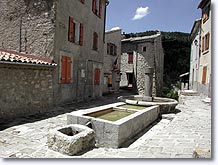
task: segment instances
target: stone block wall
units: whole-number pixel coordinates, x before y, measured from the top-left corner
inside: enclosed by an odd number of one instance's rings
[[[1,8],[0,13],[1,17],[0,18],[0,48],[2,49],[15,50],[19,51],[19,47],[21,48],[20,51],[29,54],[33,54],[39,56],[47,57],[48,58],[53,59],[52,54],[54,45],[55,25],[55,5],[54,0],[1,0],[0,3]]]
[[[53,102],[53,87],[52,83],[53,71],[53,67],[30,66],[21,64],[4,64],[0,63],[0,77],[1,75],[0,84],[0,119],[10,119],[22,116],[44,112],[48,110],[52,106]]]

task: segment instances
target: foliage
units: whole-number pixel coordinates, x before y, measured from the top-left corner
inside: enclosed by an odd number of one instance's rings
[[[170,88],[164,87],[163,94],[164,97],[171,98],[177,100],[179,99],[179,96],[178,91],[172,88]]]

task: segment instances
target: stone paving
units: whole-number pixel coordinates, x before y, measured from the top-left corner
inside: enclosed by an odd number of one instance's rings
[[[97,148],[77,156],[68,156],[48,149],[47,142],[47,136],[48,130],[57,127],[66,125],[66,113],[56,116],[34,122],[30,122],[30,118],[21,119],[27,123],[13,126],[8,125],[8,128],[1,129],[0,134],[0,157],[5,158],[192,158],[194,150],[197,149],[211,153],[211,104],[203,102],[201,96],[181,96],[181,103],[176,107],[178,112],[174,114],[163,115],[161,120],[153,124],[149,129],[145,130],[139,138],[125,148],[113,149],[101,148]],[[105,97],[97,101],[92,101],[88,103],[82,103],[77,106],[73,104],[57,108],[52,113],[59,111],[67,112],[94,106],[111,103],[116,101],[114,96],[112,97]],[[209,159],[211,156],[209,153]],[[11,125],[17,124],[15,123]]]

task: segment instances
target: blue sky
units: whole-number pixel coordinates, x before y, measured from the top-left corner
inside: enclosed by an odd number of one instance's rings
[[[108,0],[111,2],[107,8],[107,12],[106,29],[109,30],[115,27],[121,27],[122,31],[127,33],[134,32],[141,32],[149,30],[158,30],[172,32],[177,31],[190,33],[195,20],[201,17],[201,13],[200,9],[197,9],[200,0]]]

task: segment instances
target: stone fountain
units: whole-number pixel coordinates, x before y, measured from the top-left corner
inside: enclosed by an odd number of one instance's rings
[[[170,113],[174,111],[175,111],[175,107],[179,104],[178,103],[176,100],[168,98],[158,97],[152,97],[153,79],[153,75],[154,69],[150,67],[146,67],[148,68],[145,68],[145,82],[144,91],[144,95],[138,95],[122,96],[118,97],[118,100],[124,102],[128,104],[146,106],[154,106],[156,105],[160,107],[160,112],[161,114]]]

